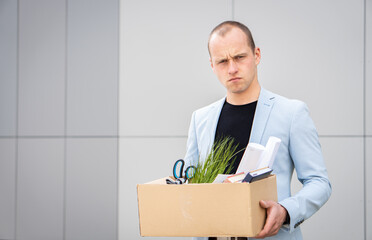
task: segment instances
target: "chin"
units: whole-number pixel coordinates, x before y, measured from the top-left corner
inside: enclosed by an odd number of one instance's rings
[[[232,92],[230,93],[237,94],[241,94],[245,92],[244,90],[233,90],[229,92]]]
[[[242,88],[243,87],[239,88],[234,88],[230,89],[230,93],[231,92],[235,94],[238,94],[243,93],[247,91],[248,87]]]

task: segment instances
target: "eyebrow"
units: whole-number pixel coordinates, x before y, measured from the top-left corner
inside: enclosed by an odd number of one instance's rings
[[[233,59],[240,56],[247,56],[248,54],[244,52],[240,53],[239,53],[235,55],[232,57]],[[217,62],[221,62],[225,60],[227,60],[227,58],[223,57],[225,58],[216,58],[215,61]]]
[[[249,54],[242,52],[244,53],[240,53],[233,56],[233,58],[241,56],[246,56]]]

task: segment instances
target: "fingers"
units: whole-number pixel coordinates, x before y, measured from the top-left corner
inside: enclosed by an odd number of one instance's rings
[[[260,206],[266,209],[267,213],[267,216],[265,224],[263,229],[262,230],[255,238],[262,238],[270,236],[276,235],[281,227],[284,221],[283,218],[283,214],[285,214],[286,214],[286,210],[280,205],[277,203],[273,201],[264,201],[260,200]],[[285,215],[284,215],[284,219],[285,219]]]
[[[276,234],[276,230],[274,221],[270,215],[268,215],[268,216],[265,223],[264,227],[261,231],[255,238],[264,238]]]

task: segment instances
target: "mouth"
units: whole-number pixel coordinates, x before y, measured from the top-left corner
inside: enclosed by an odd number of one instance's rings
[[[242,78],[236,77],[229,79],[228,82],[234,82],[239,80]]]

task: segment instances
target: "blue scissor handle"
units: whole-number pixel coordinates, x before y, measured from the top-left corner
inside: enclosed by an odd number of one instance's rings
[[[185,163],[183,159],[180,159],[176,161],[173,168],[173,174],[174,178],[178,179],[181,178],[182,178],[182,174]],[[179,170],[177,174],[178,165],[181,164]]]
[[[185,165],[185,161],[182,159],[180,159],[176,161],[173,168],[173,174],[174,178],[179,179],[179,178],[183,178],[183,175],[182,176],[184,165]],[[188,166],[185,171],[185,175],[184,177],[187,179],[189,179],[193,177],[195,173],[196,169],[196,167],[194,166]]]
[[[192,178],[194,175],[196,171],[196,167],[194,166],[190,166],[186,168],[185,173],[185,178],[188,179]]]

